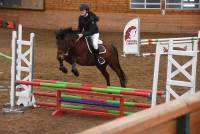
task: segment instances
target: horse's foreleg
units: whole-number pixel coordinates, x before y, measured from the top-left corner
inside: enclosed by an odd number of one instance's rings
[[[110,78],[109,74],[106,69],[106,66],[97,66],[97,67],[100,71],[106,80],[107,84],[107,86],[110,86]]]
[[[59,62],[59,71],[60,69],[63,73],[67,73],[68,71],[66,67],[65,67],[63,63],[64,57],[62,55],[58,54],[57,55],[57,59]]]
[[[79,75],[79,73],[76,67],[76,58],[74,57],[72,57],[71,62],[72,60],[71,64],[72,66],[72,70],[71,70],[74,75],[78,77]]]

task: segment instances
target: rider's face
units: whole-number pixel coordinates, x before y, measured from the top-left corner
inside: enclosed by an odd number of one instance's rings
[[[82,10],[84,11],[80,11],[80,15],[83,16],[87,15],[86,14],[86,10]]]

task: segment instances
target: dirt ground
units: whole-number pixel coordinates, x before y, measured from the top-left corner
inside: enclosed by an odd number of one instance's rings
[[[24,114],[5,114],[7,115],[0,114],[0,133],[3,134],[62,134],[60,133],[71,134],[76,133],[112,120],[112,119],[99,116],[92,116],[80,114],[72,113],[65,113],[60,116],[50,116],[54,109],[41,107],[42,108],[30,108],[26,109]],[[23,32],[24,40],[28,40],[29,34],[30,32],[34,32],[36,35],[35,52],[34,75],[34,79],[42,79],[75,82],[98,84],[105,84],[105,80],[98,70],[94,67],[88,67],[78,66],[80,74],[79,78],[75,77],[70,71],[67,75],[58,70],[58,64],[56,58],[56,52],[55,35],[54,31],[48,30],[29,29],[25,28]],[[145,57],[136,57],[131,55],[125,58],[120,56],[120,62],[124,71],[128,78],[128,87],[133,87],[151,89],[152,85],[154,62],[154,56]],[[11,53],[11,34],[12,30],[0,29],[0,52],[10,55]],[[11,62],[3,58],[0,58],[0,85],[9,85],[10,81],[10,66]],[[114,43],[118,50],[119,55],[123,54],[122,53],[122,33],[102,33],[101,38],[104,42],[109,43]],[[161,58],[161,65],[159,77],[159,89],[164,89],[165,85],[166,77],[166,58],[165,56]],[[168,34],[163,34],[157,33],[153,34],[149,33],[144,33],[140,36],[143,38],[155,38],[170,37],[191,36],[195,36],[197,35],[178,34],[180,35]],[[0,90],[0,108],[2,108],[5,103],[9,102],[9,90]],[[117,77],[115,73],[109,68],[109,72],[111,76],[111,84],[114,85],[119,86],[119,82]],[[197,89],[200,89],[200,74],[200,62],[198,62],[197,79]],[[155,51],[153,46],[146,47],[142,47],[142,52],[153,52]],[[148,100],[139,97],[135,97],[131,99],[137,102],[144,102]],[[65,65],[71,70],[69,64]],[[140,109],[136,109],[137,112]]]

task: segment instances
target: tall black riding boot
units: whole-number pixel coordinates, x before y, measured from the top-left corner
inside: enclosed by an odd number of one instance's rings
[[[99,58],[99,49],[94,49],[94,55],[95,61],[97,65],[101,65],[98,60]]]

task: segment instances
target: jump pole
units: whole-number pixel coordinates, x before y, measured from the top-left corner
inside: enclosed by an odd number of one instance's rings
[[[0,52],[0,57],[2,57],[8,60],[12,60],[12,57]]]
[[[112,104],[117,104],[118,106],[119,102],[120,101],[114,100],[106,100],[98,98],[97,100],[97,98],[93,98],[83,97],[75,95],[63,95],[62,97],[70,99],[81,100],[88,100],[95,101],[104,102]],[[124,100],[124,105],[127,107],[136,107],[145,108],[149,108],[151,107],[150,104],[146,103],[135,102],[125,101]],[[56,97],[56,93],[48,92],[40,92],[36,91],[32,93],[36,96],[52,97],[54,98]]]
[[[151,93],[153,91],[149,89],[145,89],[129,88],[120,87],[112,86],[99,85],[87,84],[75,83],[71,82],[65,82],[53,80],[46,80],[34,79],[33,82],[39,82],[43,83],[42,82],[46,83],[59,84],[63,84],[64,86],[64,84],[68,85],[66,84],[77,86],[84,86],[88,87],[103,88],[113,89],[120,90],[126,90],[130,91],[143,92]],[[160,95],[164,95],[165,92],[163,91],[159,91],[158,89],[157,94]]]
[[[151,93],[141,92],[134,91],[118,90],[106,88],[95,88],[91,87],[79,86],[72,86],[65,84],[67,85],[60,84],[44,83],[39,82],[23,81],[16,81],[16,84],[30,85],[35,86],[47,87],[58,88],[72,89],[77,90],[94,91],[95,92],[110,93],[116,94],[129,95],[137,96],[146,97],[150,97],[151,95]]]

